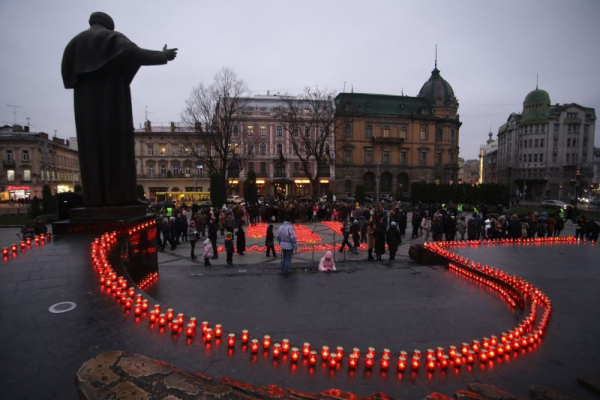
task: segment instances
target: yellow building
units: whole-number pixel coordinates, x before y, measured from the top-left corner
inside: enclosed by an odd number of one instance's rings
[[[337,177],[335,190],[336,194],[353,194],[357,184],[364,184],[366,192],[372,194],[389,194],[398,198],[409,195],[411,183],[416,181],[449,183],[456,182],[458,177],[459,129],[461,125],[457,112],[459,105],[452,88],[441,76],[436,66],[429,79],[422,87],[417,97],[358,93],[341,93],[336,98],[338,121],[336,135],[336,155],[335,164]]]

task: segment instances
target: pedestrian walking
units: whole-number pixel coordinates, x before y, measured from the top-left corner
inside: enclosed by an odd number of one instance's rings
[[[268,228],[267,228],[265,244],[266,248],[266,255],[268,258],[271,251],[273,255],[271,256],[276,257],[275,249],[274,244],[274,240],[273,225],[269,224]]]
[[[388,245],[388,249],[390,253],[390,260],[395,260],[395,256],[398,249],[398,247],[402,240],[401,237],[401,233],[395,221],[392,221],[388,230],[386,234],[386,240]]]
[[[191,248],[191,259],[194,260],[198,258],[195,255],[195,248],[196,242],[198,239],[198,232],[196,228],[195,220],[191,220],[188,226],[187,231],[187,235],[186,235],[189,241]]]
[[[368,225],[367,229],[368,247],[368,261],[375,260],[373,256],[373,251],[375,247],[375,226],[374,222],[370,222]]]
[[[234,249],[232,233],[231,232],[227,232],[224,241],[225,245],[226,257],[226,261],[228,265],[233,265],[233,257]]]
[[[375,231],[375,248],[376,258],[378,261],[382,261],[382,256],[385,252],[386,233],[385,224],[382,222],[380,222],[377,227]]]

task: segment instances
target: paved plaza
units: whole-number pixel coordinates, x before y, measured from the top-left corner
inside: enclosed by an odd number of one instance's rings
[[[598,249],[587,244],[528,248],[502,246],[461,250],[465,255],[526,278],[549,296],[555,309],[546,337],[534,350],[488,366],[442,371],[398,374],[393,367],[388,373],[360,368],[351,374],[344,367],[334,371],[320,366],[312,369],[283,360],[274,361],[269,353],[254,355],[240,348],[230,353],[224,343],[208,345],[149,328],[147,320],[136,322],[97,284],[97,276],[90,264],[89,245],[91,237],[56,238],[46,244],[9,258],[0,268],[0,373],[6,398],[69,399],[78,397],[73,377],[82,363],[110,349],[136,353],[174,364],[179,368],[218,378],[227,377],[257,385],[274,385],[309,393],[335,388],[366,396],[380,391],[396,398],[421,399],[434,390],[449,395],[475,381],[489,383],[526,397],[532,384],[544,384],[586,399],[595,397],[576,383],[577,375],[597,376],[596,360],[600,358],[599,347],[595,344],[600,327]],[[511,327],[522,315],[508,308],[494,292],[456,276],[441,266],[420,266],[407,258],[409,244],[422,242],[405,238],[396,261],[368,262],[364,250],[357,255],[336,252],[337,274],[316,273],[316,263],[324,251],[306,251],[294,255],[294,273],[287,278],[278,274],[280,260],[255,250],[234,256],[234,267],[225,266],[223,253],[209,268],[189,257],[189,243],[159,254],[160,279],[147,288],[148,298],[185,314],[223,326],[226,331],[238,332],[247,328],[257,339],[268,333],[276,343],[287,337],[294,345],[309,341],[313,347],[329,347],[390,349],[393,353],[454,345]],[[63,300],[78,303],[74,311],[62,314],[50,314],[47,308]],[[327,243],[333,242],[333,231],[320,224],[306,224]],[[0,229],[2,246],[16,243],[18,228]],[[264,245],[264,238],[247,238],[247,247]],[[565,234],[573,233],[575,227],[568,221]]]

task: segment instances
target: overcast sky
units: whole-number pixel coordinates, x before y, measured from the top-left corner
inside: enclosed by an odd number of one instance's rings
[[[201,82],[210,83],[215,73],[222,67],[232,68],[255,94],[276,93],[299,94],[305,86],[317,86],[341,92],[345,84],[348,91],[416,96],[434,67],[434,48],[438,44],[438,64],[442,77],[450,83],[460,103],[459,113],[463,124],[460,131],[460,156],[469,159],[475,158],[490,129],[495,134],[511,112],[521,112],[523,99],[536,86],[536,73],[539,73],[539,87],[549,92],[552,103],[574,102],[600,110],[600,86],[598,76],[600,53],[600,1],[474,1],[311,1],[256,1],[72,0],[0,0],[0,55],[0,125],[13,123],[13,109],[5,105],[17,105],[17,123],[23,124],[30,118],[32,130],[53,133],[65,138],[75,135],[72,101],[73,92],[63,88],[60,70],[62,55],[67,42],[79,32],[88,28],[89,15],[95,11],[104,11],[113,17],[117,29],[142,48],[159,50],[165,44],[180,48],[177,59],[167,65],[142,68],[131,84],[135,127],[144,122],[146,105],[149,119],[155,124],[177,121],[192,87]],[[600,144],[597,126],[596,147]]]

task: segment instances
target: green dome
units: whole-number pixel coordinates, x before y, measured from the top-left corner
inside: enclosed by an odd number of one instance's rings
[[[523,110],[522,121],[533,120],[542,120],[549,117],[551,109],[551,103],[549,94],[545,91],[537,88],[527,95],[523,103]]]

